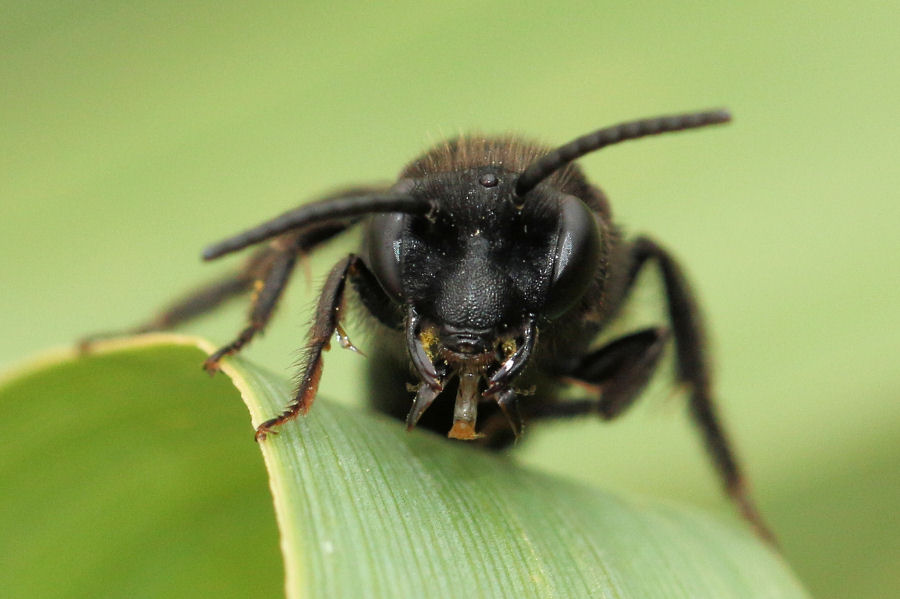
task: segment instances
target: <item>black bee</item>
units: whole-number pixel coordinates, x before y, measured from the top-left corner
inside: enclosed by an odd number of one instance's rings
[[[710,111],[629,122],[596,131],[552,150],[517,138],[463,137],[438,146],[409,164],[390,188],[357,188],[300,207],[204,250],[203,259],[211,260],[267,240],[238,273],[203,288],[175,304],[137,331],[166,329],[208,310],[236,294],[254,291],[249,323],[234,340],[205,361],[207,371],[216,372],[220,359],[238,351],[265,327],[299,257],[356,224],[365,227],[361,252],[344,257],[332,269],[321,292],[294,397],[281,414],[260,424],[255,437],[261,441],[277,427],[311,409],[323,366],[322,354],[334,335],[342,346],[355,349],[341,325],[348,280],[377,330],[370,360],[372,393],[377,408],[414,426],[448,432],[451,438],[473,440],[490,448],[504,448],[522,433],[523,423],[592,414],[608,421],[628,410],[652,376],[670,336],[675,340],[678,381],[690,390],[690,408],[728,493],[761,534],[769,535],[746,490],[740,470],[715,412],[703,328],[690,287],[675,259],[651,238],[623,239],[602,191],[589,183],[573,161],[588,153],[625,140],[729,122],[726,111]],[[662,272],[670,326],[642,329],[597,348],[592,344],[602,330],[617,317],[641,269],[654,261]],[[559,400],[560,388],[575,383],[586,389],[584,400]],[[417,378],[412,401],[406,384]]]

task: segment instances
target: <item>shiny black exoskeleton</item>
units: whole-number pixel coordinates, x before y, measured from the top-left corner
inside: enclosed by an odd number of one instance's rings
[[[634,402],[653,374],[670,336],[675,340],[678,380],[690,390],[690,409],[728,492],[761,534],[768,534],[747,493],[735,459],[715,413],[702,325],[689,285],[672,256],[649,238],[624,239],[615,225],[605,195],[587,181],[573,160],[608,145],[640,137],[728,122],[730,116],[722,110],[636,121],[596,131],[553,150],[519,140],[470,136],[441,144],[407,166],[391,188],[357,188],[305,205],[206,249],[203,258],[209,260],[269,239],[271,243],[254,254],[240,271],[181,300],[138,331],[171,327],[209,309],[234,295],[255,289],[249,323],[234,341],[211,355],[204,366],[213,373],[224,356],[235,353],[266,326],[299,256],[356,224],[365,225],[363,248],[335,265],[322,288],[295,396],[282,414],[258,425],[258,441],[312,406],[322,369],[322,355],[334,335],[343,347],[354,348],[341,324],[349,281],[375,328],[371,361],[372,396],[379,409],[406,421],[408,427],[420,426],[499,449],[520,436],[523,426],[543,419],[592,414],[608,420],[620,415]],[[602,329],[615,319],[643,265],[653,262],[660,268],[666,294],[670,326],[642,329],[596,348],[593,343]],[[561,386],[575,383],[586,391],[582,400],[558,399]],[[412,399],[406,386],[414,380]]]

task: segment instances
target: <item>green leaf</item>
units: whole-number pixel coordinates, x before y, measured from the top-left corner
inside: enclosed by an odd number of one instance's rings
[[[0,403],[4,411],[0,473],[6,494],[0,520],[0,594],[5,597],[92,596],[273,596],[285,585],[289,597],[690,597],[807,597],[777,553],[754,537],[742,523],[721,521],[690,509],[610,494],[516,466],[514,456],[496,456],[422,432],[407,433],[398,422],[320,399],[309,416],[289,424],[260,444],[274,501],[286,577],[278,567],[275,528],[250,425],[238,415],[236,387],[256,424],[282,409],[290,389],[287,381],[237,357],[224,362],[225,376],[210,380],[198,367],[210,343],[191,337],[161,335],[104,343],[89,357],[63,351],[19,369],[0,382]]]

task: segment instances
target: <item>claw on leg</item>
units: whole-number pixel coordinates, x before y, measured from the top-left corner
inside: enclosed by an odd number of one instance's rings
[[[219,350],[210,355],[203,363],[202,367],[211,377],[220,371],[220,360],[230,353]]]
[[[506,418],[517,441],[522,433],[524,426],[518,407],[516,392],[511,389],[506,389],[498,394],[495,399],[501,410]]]
[[[272,427],[279,423],[277,418],[265,421],[256,428],[255,437],[255,442],[260,442],[265,440],[269,434],[277,435],[278,431],[273,429]]]
[[[343,327],[339,324],[336,325],[335,335],[339,344],[343,349],[347,349],[366,357],[365,353],[353,344]]]

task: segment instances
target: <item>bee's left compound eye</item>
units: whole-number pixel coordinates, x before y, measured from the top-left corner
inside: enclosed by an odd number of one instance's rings
[[[367,246],[370,268],[386,293],[397,301],[402,301],[403,295],[401,277],[401,243],[406,224],[406,215],[394,213],[376,215],[368,230]]]
[[[564,196],[560,202],[557,245],[555,250],[553,276],[545,309],[548,317],[553,318],[562,314],[581,298],[593,280],[597,267],[600,245],[599,235],[595,216],[581,200],[572,196]]]

